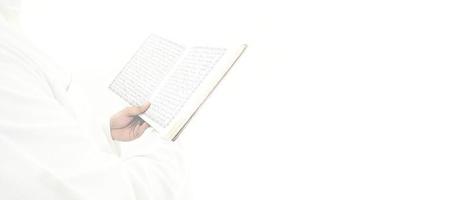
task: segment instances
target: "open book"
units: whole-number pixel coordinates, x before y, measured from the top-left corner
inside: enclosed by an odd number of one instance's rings
[[[108,88],[133,106],[141,105],[145,101],[151,101],[151,107],[143,114],[140,117],[152,126],[161,135],[170,140],[175,141],[180,134],[187,123],[225,75],[238,59],[246,48],[246,44],[235,48],[218,48],[197,46],[187,47],[152,34],[143,44],[127,64],[115,78]]]

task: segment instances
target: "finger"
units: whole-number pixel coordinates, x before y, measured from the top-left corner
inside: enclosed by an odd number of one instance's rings
[[[151,126],[146,122],[144,122],[140,127],[145,130]]]
[[[136,131],[138,136],[144,133],[146,129],[150,127],[148,123],[144,122],[146,123],[144,123],[138,127]]]
[[[129,107],[125,109],[126,114],[130,116],[135,116],[143,113],[147,111],[147,110],[150,106],[151,105],[150,102],[145,102],[143,105],[139,106],[135,106]]]

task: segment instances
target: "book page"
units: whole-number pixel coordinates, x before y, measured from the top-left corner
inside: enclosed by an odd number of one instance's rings
[[[223,56],[225,53],[226,49],[222,48],[196,47],[191,47],[187,52],[182,59],[177,65],[174,71],[170,74],[151,98],[152,106],[146,113],[146,115],[163,128],[167,127],[169,124],[175,117],[190,98],[194,92],[209,73]]]
[[[181,58],[185,51],[185,47],[176,43],[154,35],[151,35],[117,76],[111,84],[109,88],[126,101],[132,105],[139,105],[148,100],[164,79],[173,69],[180,58]]]

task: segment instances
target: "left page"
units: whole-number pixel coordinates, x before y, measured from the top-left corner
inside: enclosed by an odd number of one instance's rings
[[[108,88],[133,106],[139,105],[148,100],[153,93],[165,78],[174,68],[179,59],[182,57],[185,51],[185,47],[181,45],[152,34],[142,45],[132,58],[115,78]]]

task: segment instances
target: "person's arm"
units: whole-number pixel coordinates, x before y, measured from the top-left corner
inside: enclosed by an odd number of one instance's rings
[[[156,140],[154,145],[148,146],[148,151],[138,155],[133,155],[123,158],[111,153],[100,151],[92,140],[77,123],[75,119],[62,104],[55,99],[49,88],[47,88],[48,83],[41,76],[19,64],[0,61],[1,70],[0,77],[0,157],[3,161],[0,170],[0,199],[37,199],[37,197],[52,197],[48,199],[144,199],[177,199],[180,195],[182,182],[181,159],[177,150],[170,144],[162,144],[162,141]],[[17,171],[5,169],[19,169]]]

